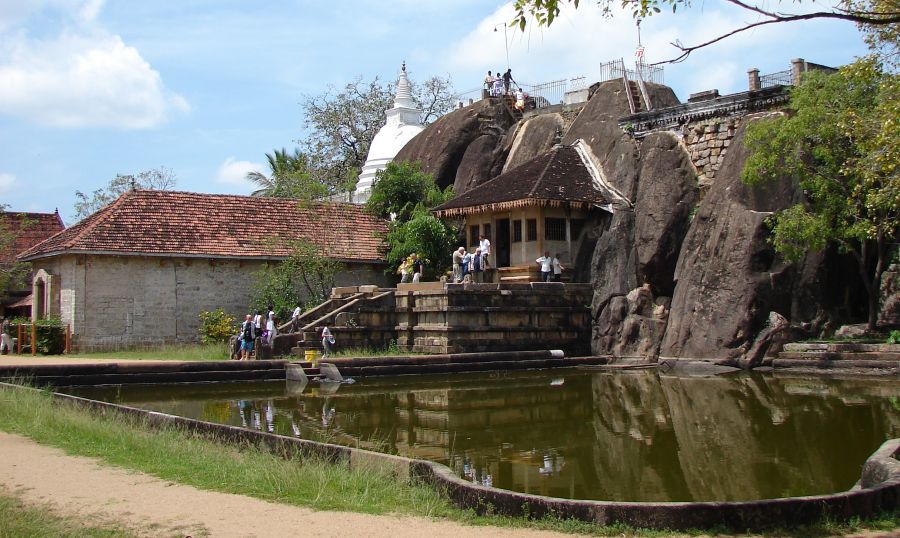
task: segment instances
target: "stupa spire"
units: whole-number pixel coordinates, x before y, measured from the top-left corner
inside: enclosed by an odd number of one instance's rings
[[[414,109],[416,106],[412,96],[410,83],[407,77],[405,61],[403,61],[396,89],[394,101],[394,108],[410,108]]]

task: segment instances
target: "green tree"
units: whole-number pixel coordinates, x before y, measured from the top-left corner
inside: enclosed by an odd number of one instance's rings
[[[120,195],[129,190],[141,189],[158,190],[170,190],[175,188],[177,179],[172,170],[164,167],[142,171],[135,175],[129,174],[118,174],[111,180],[107,186],[96,190],[89,194],[76,190],[73,220],[80,221],[117,199]]]
[[[279,320],[285,320],[289,318],[292,311],[299,304],[308,306],[320,303],[329,297],[336,275],[343,267],[342,263],[333,259],[311,242],[300,240],[291,243],[292,253],[288,258],[276,264],[264,266],[253,274],[251,281],[251,306],[253,310],[264,310],[272,306]]]
[[[683,60],[695,50],[708,46],[734,35],[760,26],[816,19],[836,19],[854,23],[879,35],[874,38],[884,44],[889,42],[882,39],[892,37],[895,52],[898,34],[897,23],[900,23],[900,2],[896,0],[836,0],[824,10],[799,13],[790,13],[772,9],[767,1],[724,0],[725,2],[748,11],[756,20],[734,29],[726,31],[707,41],[688,47],[677,40],[671,44],[682,52],[667,62],[677,62]],[[567,5],[578,9],[580,0],[516,0],[514,4],[515,16],[510,25],[524,30],[531,19],[539,25],[550,26],[559,15],[561,8]],[[645,18],[659,13],[664,9],[674,12],[679,8],[690,8],[693,4],[692,0],[597,0],[597,5],[607,17],[613,16],[613,8],[617,5],[630,12],[635,19]]]
[[[900,203],[900,76],[885,72],[874,58],[866,58],[842,68],[835,74],[807,73],[800,84],[792,90],[789,113],[775,119],[757,121],[748,126],[746,143],[751,153],[743,173],[743,179],[750,184],[771,180],[781,175],[793,177],[805,196],[805,200],[771,217],[772,245],[789,260],[796,261],[808,252],[820,250],[829,242],[834,242],[857,261],[858,270],[868,293],[868,327],[874,330],[877,318],[880,283],[887,259],[889,242],[897,236]]]
[[[394,83],[385,84],[377,78],[366,83],[359,77],[339,90],[330,87],[322,94],[304,97],[302,104],[309,135],[300,142],[310,160],[311,172],[316,179],[333,187],[337,191],[352,189],[364,164],[372,141],[386,120],[385,111],[392,107],[395,90]],[[411,83],[413,97],[419,107],[423,111],[422,122],[426,124],[453,109],[453,89],[449,78],[433,76],[420,85]]]
[[[320,199],[337,191],[335,185],[328,185],[314,178],[310,171],[309,157],[298,148],[291,155],[284,148],[274,150],[272,154],[266,154],[269,170],[269,175],[256,171],[249,172],[245,177],[261,188],[251,193],[252,196],[267,196],[307,200]]]
[[[390,162],[384,170],[378,172],[367,207],[368,211],[383,218],[393,217],[386,240],[388,244],[387,260],[389,265],[388,271],[392,273],[407,256],[414,252],[426,262],[426,278],[433,279],[443,273],[449,266],[458,230],[454,223],[445,223],[431,214],[430,209],[452,198],[452,186],[442,191],[437,187],[432,176],[422,171],[419,163],[402,163]]]

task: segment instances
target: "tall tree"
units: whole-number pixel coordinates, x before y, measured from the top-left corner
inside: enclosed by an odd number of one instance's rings
[[[386,120],[385,111],[392,107],[395,88],[393,83],[385,84],[377,78],[366,83],[359,77],[339,91],[332,87],[318,95],[305,97],[302,103],[306,126],[310,131],[309,135],[300,142],[310,160],[311,174],[323,183],[335,186],[335,190],[350,190],[355,183],[365,161],[372,141]],[[413,97],[422,112],[422,122],[427,124],[453,109],[453,89],[449,78],[434,76],[419,84],[411,83]]]
[[[325,184],[314,177],[310,172],[310,165],[308,156],[299,149],[295,149],[291,155],[284,148],[274,150],[272,154],[266,154],[269,170],[269,175],[256,171],[249,172],[245,178],[261,187],[253,192],[251,196],[267,196],[308,200],[319,199],[335,192],[334,186]]]
[[[170,190],[176,187],[177,179],[172,170],[165,167],[161,167],[143,171],[136,174],[118,174],[111,180],[107,186],[96,190],[89,194],[76,190],[73,220],[79,221],[116,200],[120,195],[129,190],[141,189],[158,190]]]
[[[896,26],[900,21],[900,0],[833,0],[832,4],[823,10],[799,13],[791,13],[774,10],[767,1],[722,0],[754,15],[757,20],[734,29],[724,31],[708,41],[688,46],[677,40],[671,44],[681,52],[676,57],[661,63],[682,61],[695,50],[711,45],[736,34],[766,25],[817,19],[834,19],[848,21],[882,34],[881,39],[892,33],[895,45],[898,31]],[[580,0],[514,0],[515,17],[510,24],[524,30],[531,19],[539,25],[549,26],[553,23],[565,5],[579,8]],[[612,16],[614,6],[619,5],[631,12],[634,18],[645,18],[669,9],[674,12],[679,8],[690,8],[693,0],[597,0],[597,4],[605,16]]]
[[[886,265],[889,243],[900,231],[900,83],[900,75],[886,73],[875,59],[870,57],[841,68],[836,74],[806,73],[801,83],[791,91],[790,113],[776,119],[757,121],[748,126],[746,143],[751,152],[742,177],[750,184],[771,180],[783,173],[795,178],[806,200],[772,216],[770,221],[773,247],[789,260],[796,261],[808,252],[819,250],[832,241],[857,260],[858,271],[868,293],[868,327],[874,330],[877,319],[881,277]]]
[[[387,237],[388,249],[387,258],[389,271],[393,272],[410,253],[415,252],[426,264],[426,278],[434,278],[443,273],[450,265],[452,252],[458,232],[455,223],[442,221],[431,214],[430,209],[452,198],[452,186],[442,191],[437,187],[432,176],[422,171],[419,163],[391,163],[382,171],[378,172],[367,206],[368,211],[384,218],[392,217]]]

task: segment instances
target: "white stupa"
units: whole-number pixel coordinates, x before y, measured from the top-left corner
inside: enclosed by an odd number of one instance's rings
[[[412,96],[404,62],[401,71],[397,84],[393,107],[386,111],[386,123],[375,136],[370,146],[366,162],[359,177],[357,187],[352,199],[356,203],[365,203],[369,198],[376,174],[379,170],[383,170],[387,165],[407,143],[425,128],[421,123],[421,111],[417,108]]]

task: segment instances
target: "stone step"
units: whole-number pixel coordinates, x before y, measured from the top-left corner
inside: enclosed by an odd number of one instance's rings
[[[857,361],[861,360],[870,361],[900,361],[900,352],[844,352],[822,351],[801,352],[789,351],[783,351],[778,354],[778,359],[785,360],[815,360],[838,361]]]
[[[900,344],[874,343],[829,342],[827,343],[789,343],[784,345],[784,351],[789,352],[822,352],[826,351],[837,352],[891,352],[900,353]]]
[[[796,368],[848,369],[884,369],[896,371],[900,371],[900,361],[872,360],[841,360],[835,361],[823,359],[779,359],[772,360],[772,365],[775,369]]]

